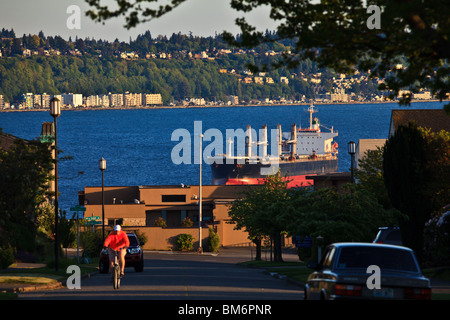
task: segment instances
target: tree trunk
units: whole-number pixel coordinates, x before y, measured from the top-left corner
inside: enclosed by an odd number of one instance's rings
[[[279,233],[277,233],[272,236],[273,241],[274,255],[274,261],[277,262],[283,262],[282,256],[281,243],[282,243],[281,239],[282,235]]]
[[[261,259],[261,251],[262,253],[261,246],[261,239],[259,238],[257,238],[253,240],[253,244],[254,242],[256,246],[256,253],[255,260],[256,260],[260,261]]]

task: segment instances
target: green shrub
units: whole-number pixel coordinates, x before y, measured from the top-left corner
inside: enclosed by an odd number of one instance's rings
[[[167,227],[167,224],[165,220],[161,217],[159,217],[159,218],[155,220],[154,225],[157,226],[164,228]]]
[[[13,250],[11,247],[7,247],[9,248],[0,249],[0,269],[5,269],[7,268],[14,263],[14,257]]]
[[[220,240],[219,235],[215,232],[214,228],[210,227],[209,228],[209,250],[213,252],[217,252],[220,246]]]
[[[139,230],[135,230],[135,235],[137,236],[139,243],[143,243],[145,245],[148,241],[147,235],[143,232],[142,232]]]
[[[185,227],[192,227],[193,225],[193,221],[188,217],[186,217],[182,222],[182,226]]]
[[[90,231],[86,231],[81,233],[80,236],[80,245],[83,249],[84,251],[89,253],[90,257],[98,257],[100,253],[101,247],[103,246],[102,235],[102,231],[99,229],[94,232]],[[106,238],[107,234],[105,234]]]
[[[180,234],[177,238],[177,242],[178,250],[183,251],[191,251],[193,248],[193,236],[189,234]]]
[[[312,248],[310,247],[301,247],[297,248],[297,253],[300,261],[308,261],[312,259]]]

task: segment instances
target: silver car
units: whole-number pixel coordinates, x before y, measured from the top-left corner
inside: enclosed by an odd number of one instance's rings
[[[327,247],[320,263],[313,263],[309,266],[316,270],[309,276],[305,286],[305,299],[333,300],[338,299],[418,299],[429,300],[431,296],[431,287],[429,279],[425,278],[422,273],[414,253],[411,249],[401,246],[366,243],[335,243]]]

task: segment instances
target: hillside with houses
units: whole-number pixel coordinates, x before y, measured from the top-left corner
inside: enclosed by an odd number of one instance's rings
[[[313,61],[305,60],[292,70],[284,67],[264,72],[251,72],[248,65],[263,65],[276,61],[282,55],[290,52],[291,42],[286,40],[262,45],[252,50],[230,47],[218,34],[214,37],[196,37],[192,35],[174,34],[169,38],[163,36],[153,37],[149,31],[128,42],[116,40],[111,42],[86,38],[64,39],[58,36],[45,36],[42,31],[37,34],[17,36],[14,31],[2,28],[0,35],[0,108],[45,108],[48,95],[75,95],[77,103],[66,103],[70,107],[108,107],[160,105],[224,105],[243,104],[300,103],[313,99],[317,102],[350,102],[383,101],[388,94],[377,89],[382,80],[356,70],[350,75],[336,73],[332,70],[318,67]],[[415,95],[415,99],[432,99],[428,90]],[[403,67],[400,63],[397,68]]]

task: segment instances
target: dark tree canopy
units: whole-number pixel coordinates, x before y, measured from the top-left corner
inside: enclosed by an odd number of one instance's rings
[[[448,132],[432,133],[419,127],[411,121],[408,125],[399,127],[395,135],[388,140],[384,148],[383,160],[384,178],[388,195],[393,206],[405,215],[399,220],[404,245],[413,248],[420,259],[422,256],[424,228],[434,212],[438,211],[448,203],[450,195],[448,189],[448,180],[450,169],[448,154],[449,155],[450,137]]]
[[[349,73],[355,70],[366,71],[370,70],[372,76],[384,79],[381,89],[391,90],[393,96],[397,95],[400,89],[408,89],[412,94],[423,88],[427,88],[442,101],[449,92],[449,80],[450,70],[448,64],[450,53],[450,2],[443,0],[432,1],[418,0],[381,0],[377,1],[345,0],[323,0],[319,2],[307,0],[284,1],[272,0],[230,0],[231,7],[241,12],[246,13],[263,6],[270,7],[270,19],[279,23],[276,32],[276,37],[264,31],[258,31],[243,18],[236,19],[236,23],[241,29],[242,33],[237,41],[230,33],[225,32],[224,37],[231,43],[245,47],[253,47],[262,43],[290,39],[296,40],[291,52],[285,54],[281,61],[276,62],[274,66],[282,64],[294,66],[307,57],[314,60],[322,66],[330,67],[339,72]],[[188,0],[141,0],[132,2],[116,0],[117,6],[115,10],[101,4],[102,0],[84,0],[93,8],[86,13],[95,21],[102,21],[122,15],[126,17],[126,29],[156,18],[160,17]],[[412,95],[407,93],[400,102],[409,104]],[[402,64],[404,68],[396,68],[397,64]],[[450,104],[445,108],[450,113]]]

